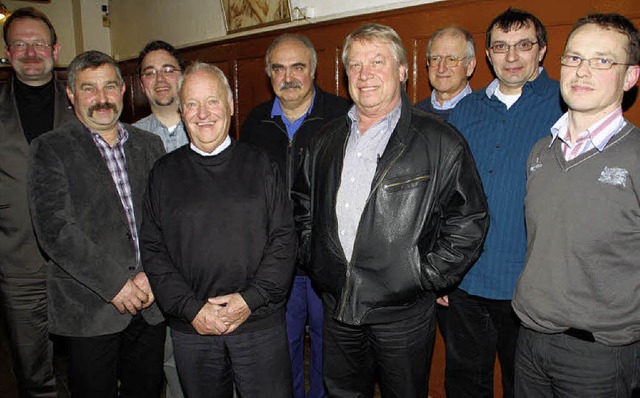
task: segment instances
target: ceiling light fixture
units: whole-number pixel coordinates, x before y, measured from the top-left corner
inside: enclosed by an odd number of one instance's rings
[[[6,6],[5,7],[4,3],[0,2],[0,21],[4,21],[10,14],[10,12]]]

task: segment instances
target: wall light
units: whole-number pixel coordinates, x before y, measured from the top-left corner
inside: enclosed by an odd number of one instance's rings
[[[5,7],[4,3],[0,2],[0,21],[4,21],[10,14],[10,12],[6,6]]]

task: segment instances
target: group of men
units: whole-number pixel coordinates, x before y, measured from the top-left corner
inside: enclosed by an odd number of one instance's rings
[[[457,25],[435,31],[426,47],[431,96],[413,107],[404,89],[409,69],[403,42],[391,27],[367,23],[350,33],[341,48],[353,104],[314,85],[317,57],[312,42],[298,33],[279,36],[264,57],[275,98],[254,108],[242,126],[239,143],[229,136],[234,104],[229,81],[218,67],[197,62],[186,68],[180,53],[163,41],[150,42],[138,56],[138,74],[152,114],[132,125],[120,122],[125,85],[116,61],[97,50],[80,54],[69,64],[66,87],[52,76],[59,49],[54,28],[44,14],[30,7],[15,11],[4,24],[4,38],[14,77],[0,88],[0,297],[11,340],[13,367],[22,396],[57,396],[49,333],[59,336],[68,356],[70,393],[77,397],[160,396],[164,370],[168,397],[218,397],[305,396],[303,349],[307,324],[312,343],[309,397],[372,397],[376,380],[384,397],[426,397],[437,317],[446,345],[446,388],[448,397],[493,397],[493,370],[497,352],[505,397],[631,396],[640,389],[640,274],[634,268],[640,212],[634,178],[639,173],[640,131],[622,116],[622,96],[635,85],[640,74],[640,34],[630,21],[617,14],[596,14],[581,19],[571,31],[562,58],[560,83],[550,79],[541,65],[548,48],[544,24],[531,14],[511,8],[493,19],[486,32],[486,54],[496,77],[486,88],[473,92],[468,82],[477,63],[472,35]]]

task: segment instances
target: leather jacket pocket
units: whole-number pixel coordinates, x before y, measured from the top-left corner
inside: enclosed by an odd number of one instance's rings
[[[383,184],[383,189],[388,192],[392,192],[405,190],[414,189],[427,184],[431,177],[430,175],[419,175],[421,176],[410,177],[399,180],[391,181],[387,182]]]

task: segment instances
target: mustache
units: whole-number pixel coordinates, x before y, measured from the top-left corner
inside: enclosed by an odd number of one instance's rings
[[[36,57],[30,56],[32,57],[23,57],[18,60],[21,62],[40,62],[44,61],[44,59],[40,57]]]
[[[299,81],[295,80],[290,82],[285,82],[281,83],[279,87],[281,91],[282,90],[285,89],[300,88],[302,87],[302,85]]]
[[[118,109],[116,105],[110,102],[106,102],[104,103],[100,103],[90,106],[87,111],[88,116],[90,117],[92,116],[94,111],[99,110],[105,110],[110,109],[114,111],[114,113],[118,113]]]

